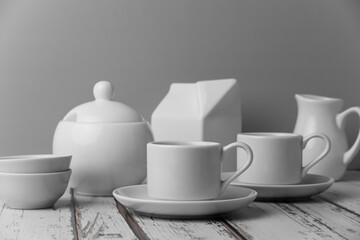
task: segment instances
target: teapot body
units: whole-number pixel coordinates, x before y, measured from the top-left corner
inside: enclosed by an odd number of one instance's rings
[[[56,128],[53,140],[53,152],[56,154],[65,153],[73,155],[72,162],[70,166],[73,171],[69,184],[78,193],[86,195],[101,196],[110,196],[113,190],[119,187],[136,184],[140,184],[146,177],[146,144],[153,140],[150,128],[148,122],[110,123],[97,124],[89,123],[83,123],[60,121]]]

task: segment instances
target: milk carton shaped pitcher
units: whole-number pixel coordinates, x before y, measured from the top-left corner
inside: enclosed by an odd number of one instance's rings
[[[294,132],[299,134],[306,135],[317,132],[321,132],[325,134],[330,138],[331,144],[331,149],[328,155],[308,172],[328,176],[338,181],[345,173],[347,165],[353,160],[360,148],[360,129],[354,143],[349,148],[345,131],[345,123],[348,115],[354,113],[360,116],[360,107],[352,107],[342,112],[343,103],[342,99],[333,98],[311,95],[303,95],[297,94],[295,96],[298,106],[298,114],[295,126]],[[304,162],[305,164],[323,149],[323,143],[317,139],[313,139],[306,147],[304,153]]]
[[[155,141],[175,140],[184,141],[211,141],[218,142],[224,145],[234,141],[237,133],[241,132],[242,121],[241,116],[240,87],[236,79],[225,79],[219,80],[199,81],[195,83],[175,83],[171,84],[169,91],[152,114],[151,123]],[[235,153],[230,152],[224,165],[224,169],[233,170],[236,164]]]

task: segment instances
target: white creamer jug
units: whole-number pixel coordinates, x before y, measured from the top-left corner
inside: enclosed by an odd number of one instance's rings
[[[320,162],[312,168],[309,172],[330,177],[338,181],[345,173],[347,165],[352,161],[354,157],[360,149],[360,129],[356,139],[352,146],[349,148],[345,131],[345,125],[346,119],[349,114],[354,113],[360,116],[360,107],[352,107],[342,112],[343,100],[341,99],[312,95],[304,95],[296,94],[295,97],[297,101],[298,109],[298,113],[294,132],[299,134],[306,135],[317,132],[321,132],[327,135],[331,141],[331,149],[328,155]],[[304,152],[304,160],[305,164],[320,152],[324,147],[322,141],[315,139],[308,143]]]

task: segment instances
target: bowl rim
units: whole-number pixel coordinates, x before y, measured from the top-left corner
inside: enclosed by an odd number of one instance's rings
[[[29,154],[27,155],[17,155],[1,156],[0,159],[0,164],[3,162],[15,162],[20,161],[18,162],[33,160],[43,161],[47,161],[55,159],[66,159],[64,160],[70,159],[71,161],[72,155],[66,154]]]
[[[4,172],[0,172],[0,176],[27,176],[31,177],[40,176],[60,175],[66,175],[71,173],[72,171],[72,169],[68,168],[70,169],[68,169],[64,171],[51,172],[43,173],[22,173]]]

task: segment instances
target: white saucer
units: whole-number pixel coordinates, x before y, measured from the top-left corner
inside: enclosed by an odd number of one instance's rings
[[[312,196],[320,193],[326,190],[334,183],[333,179],[325,176],[312,174],[308,174],[302,181],[301,183],[292,185],[277,185],[255,184],[240,182],[235,181],[231,183],[231,186],[245,187],[250,188],[258,192],[258,196],[256,200],[291,200],[304,198],[308,198]],[[223,176],[224,177],[232,173],[224,173]]]
[[[134,185],[115,189],[113,192],[113,196],[122,204],[127,207],[146,215],[170,218],[199,218],[225,214],[226,213],[237,210],[248,205],[249,203],[253,202],[257,195],[256,191],[247,188],[234,186],[228,186],[224,194],[217,199],[212,200],[190,201],[176,201],[155,199],[148,196],[147,189],[147,185]]]

